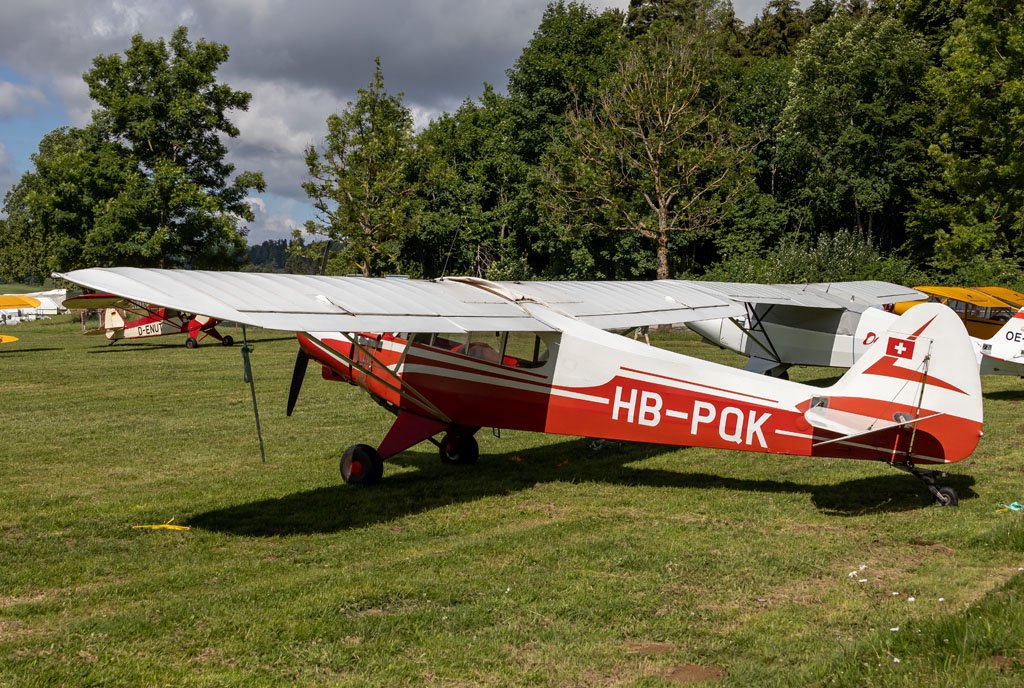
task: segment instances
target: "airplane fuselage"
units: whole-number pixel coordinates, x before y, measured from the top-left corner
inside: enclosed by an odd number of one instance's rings
[[[924,463],[951,462],[967,456],[978,441],[980,422],[947,416],[919,422],[915,433],[899,428],[852,440],[818,444],[841,437],[841,433],[813,426],[808,415],[815,406],[848,417],[928,417],[927,398],[964,393],[954,389],[930,390],[923,408],[880,400],[856,393],[821,396],[824,390],[717,365],[657,348],[561,317],[556,324],[561,333],[540,333],[548,356],[542,361],[526,361],[505,357],[472,355],[472,337],[459,342],[448,338],[422,343],[391,335],[359,335],[351,339],[335,333],[309,333],[299,337],[303,350],[324,366],[324,377],[356,383],[396,410],[429,418],[443,424],[472,428],[492,427],[619,440],[785,454],[883,460],[908,451],[913,434],[913,460]],[[905,386],[908,378],[896,379],[880,373],[876,383],[880,388]],[[949,423],[962,424],[962,433],[949,433]],[[932,423],[944,423],[941,433]]]

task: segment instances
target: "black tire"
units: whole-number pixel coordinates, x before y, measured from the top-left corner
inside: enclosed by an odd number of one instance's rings
[[[958,506],[958,496],[956,491],[951,487],[945,486],[940,488],[939,487],[936,497],[936,501],[940,506],[947,507],[953,507]]]
[[[476,463],[479,457],[479,445],[472,435],[449,432],[445,435],[440,444],[439,453],[442,462],[447,464],[462,465],[472,465]]]
[[[342,478],[346,483],[362,485],[371,485],[380,482],[383,474],[383,460],[375,448],[364,444],[358,444],[350,447],[343,453],[339,463],[339,468]]]
[[[222,341],[222,345],[225,346],[233,346],[234,342],[233,338],[229,335],[227,335],[223,337]]]
[[[198,344],[197,340],[190,337],[188,337],[185,342],[185,346],[189,349],[193,349],[197,348]]]

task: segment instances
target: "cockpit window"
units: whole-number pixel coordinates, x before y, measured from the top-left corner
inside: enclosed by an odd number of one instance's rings
[[[549,358],[549,354],[546,342],[537,334],[530,332],[510,332],[502,334],[505,336],[502,363],[511,367],[528,368],[535,368],[543,366]]]
[[[523,332],[500,332],[488,331],[457,334],[431,333],[415,333],[408,336],[411,343],[452,351],[476,359],[509,367],[522,368],[539,368],[547,362],[549,356],[548,347],[545,341],[535,333]]]

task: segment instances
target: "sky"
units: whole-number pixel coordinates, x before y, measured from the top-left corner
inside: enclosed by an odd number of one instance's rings
[[[262,171],[267,182],[267,191],[250,199],[257,219],[249,225],[249,242],[286,238],[314,214],[300,184],[307,179],[303,155],[305,147],[322,143],[328,115],[343,110],[372,78],[375,57],[380,56],[386,91],[401,94],[418,127],[482,94],[484,82],[505,93],[507,73],[536,31],[549,0],[210,0],[4,0],[0,5],[0,199],[32,164],[30,158],[44,135],[57,127],[87,125],[93,105],[82,77],[98,54],[123,53],[136,32],[148,40],[169,39],[178,25],[188,26],[191,42],[205,39],[228,45],[230,56],[217,73],[218,81],[253,94],[249,110],[228,113],[241,135],[226,141],[235,171]],[[767,0],[732,0],[739,19],[749,23]],[[626,9],[630,0],[586,0],[589,7]]]

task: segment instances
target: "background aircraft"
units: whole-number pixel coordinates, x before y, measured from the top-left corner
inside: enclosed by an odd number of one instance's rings
[[[20,294],[5,294],[0,296],[0,325],[11,324],[16,324],[20,322],[23,311],[36,308],[41,304],[40,300],[36,298]],[[13,337],[8,337],[5,343],[18,340]]]
[[[914,288],[927,295],[929,301],[941,303],[950,307],[961,317],[970,335],[982,340],[987,340],[993,337],[1013,315],[1018,310],[1024,305],[1024,300],[1012,302],[998,296],[993,291],[1009,296],[1018,292],[998,287],[979,288],[928,286],[920,286]],[[919,304],[922,300],[911,300],[894,303],[893,312],[899,314]]]
[[[712,288],[746,307],[746,315],[697,322],[686,325],[710,343],[750,357],[745,369],[775,376],[786,376],[791,365],[810,365],[849,368],[897,318],[896,314],[875,306],[895,303],[889,299],[898,294],[916,292],[896,285],[876,282],[853,282],[822,285],[748,285],[735,285],[715,283]],[[1000,300],[998,308],[1007,315],[997,322],[999,329],[986,339],[972,338],[981,374],[1024,376],[1024,356],[1020,344],[1023,319]],[[927,301],[923,300],[903,301],[902,313]],[[983,296],[987,300],[996,301],[992,296]],[[953,306],[964,302],[951,302]]]
[[[104,334],[111,344],[121,339],[133,339],[178,334],[188,334],[184,344],[188,348],[196,348],[201,340],[210,336],[227,346],[233,345],[233,338],[229,335],[221,335],[216,328],[219,320],[202,315],[196,315],[160,306],[148,304],[107,293],[93,293],[65,299],[64,306],[71,309],[94,310],[100,313],[101,322],[99,327],[86,330],[86,334]]]
[[[679,281],[497,283],[468,277],[429,281],[117,268],[72,271],[57,277],[136,300],[268,328],[296,331],[300,345],[287,410],[292,411],[310,358],[323,365],[325,377],[359,385],[397,418],[377,448],[360,443],[344,451],[339,464],[343,479],[357,484],[380,481],[384,460],[426,439],[436,443],[443,461],[474,464],[479,452],[474,435],[482,426],[629,441],[881,461],[921,478],[940,505],[957,504],[956,491],[936,484],[939,473],[919,468],[918,464],[958,462],[972,453],[981,435],[982,400],[974,353],[961,321],[946,307],[932,303],[902,315],[834,386],[824,389],[759,375],[652,347],[605,330],[673,323],[733,315],[740,310],[722,298]]]

